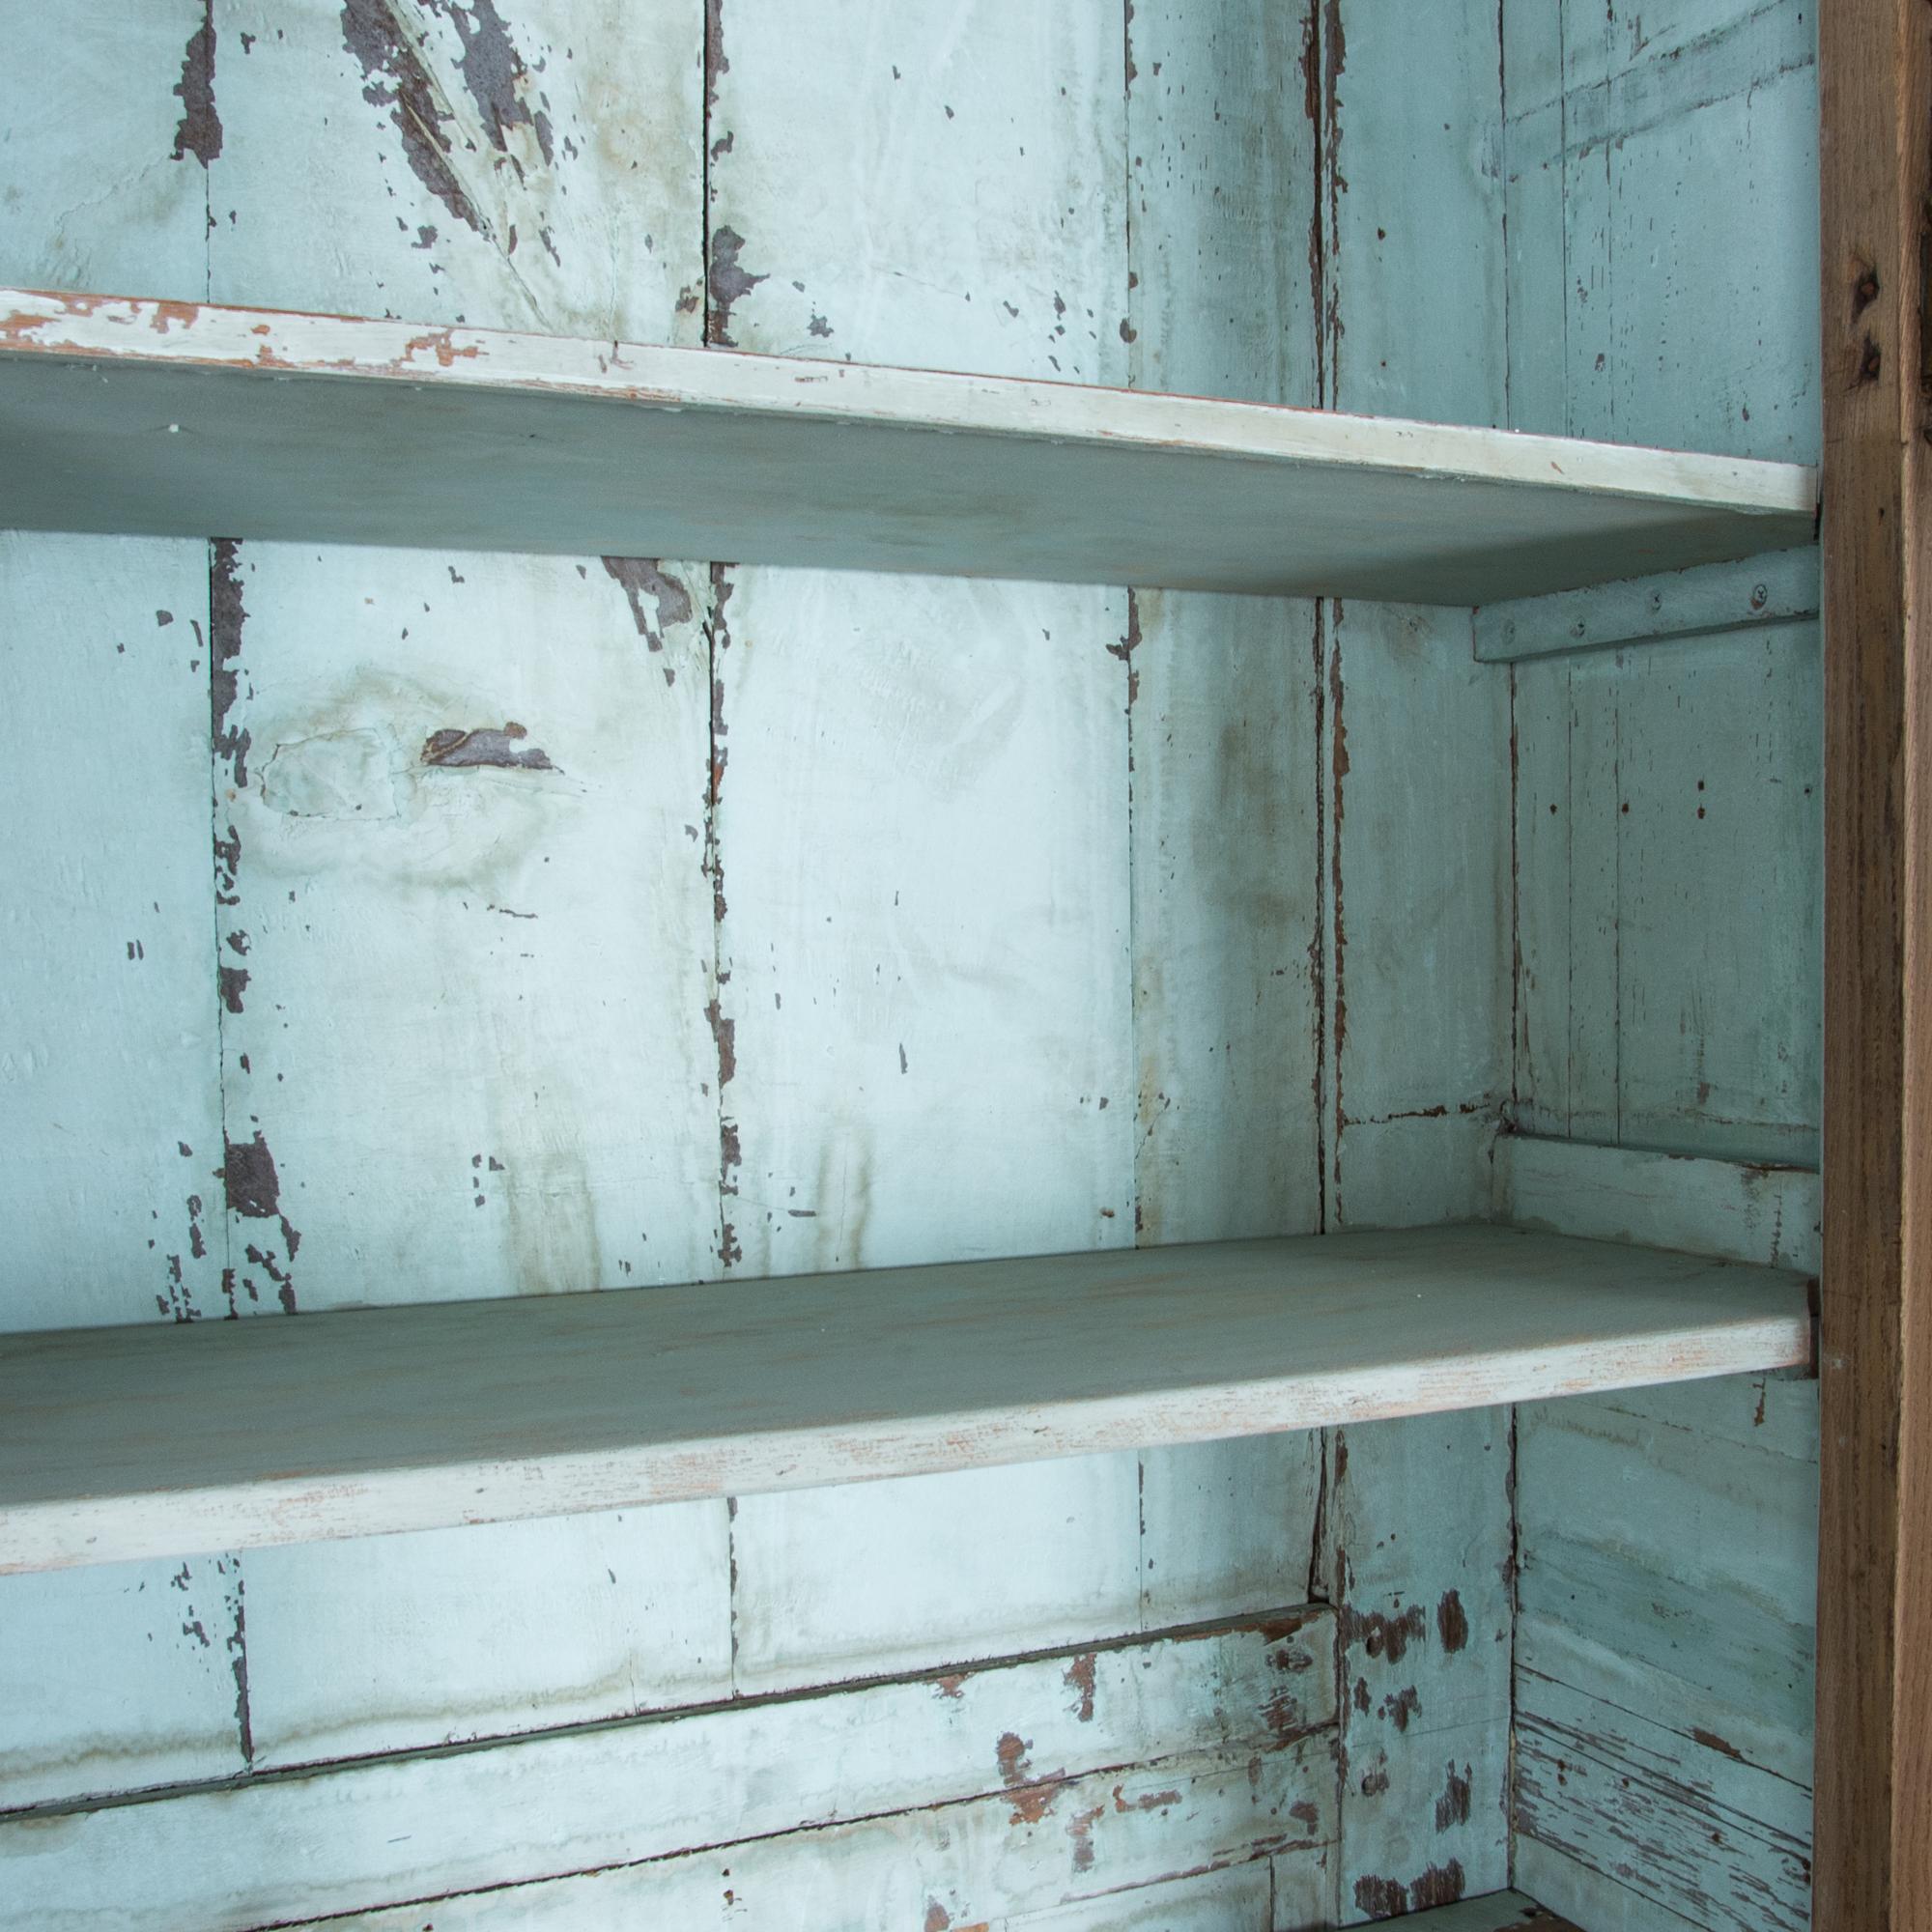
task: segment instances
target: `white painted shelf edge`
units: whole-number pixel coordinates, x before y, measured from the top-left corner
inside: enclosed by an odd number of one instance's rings
[[[1491,1225],[987,1262],[680,1288],[403,1306],[216,1323],[29,1334],[0,1339],[0,1573],[756,1492],[1290,1430],[1801,1365],[1812,1350],[1807,1281],[1796,1273]]]
[[[0,433],[14,450],[0,476],[0,524],[7,526],[651,555],[1473,604],[1746,556],[1812,541],[1818,480],[1811,468],[1247,403],[973,375],[112,297],[0,290]]]

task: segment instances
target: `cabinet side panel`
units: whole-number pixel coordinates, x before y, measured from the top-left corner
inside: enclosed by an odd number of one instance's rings
[[[1580,649],[1566,636],[1514,668],[1517,978],[1511,1153],[1498,1169],[1498,1211],[1539,1225],[1815,1266],[1821,1079],[1822,700],[1818,624],[1803,616],[1662,639],[1616,629],[1617,648]],[[1774,1378],[1523,1410],[1518,1435],[1517,1882],[1583,1924],[1808,1925],[1818,1464],[1816,1385]],[[1815,462],[1820,439],[1816,270],[1808,244],[1818,198],[1816,10],[1700,0],[1662,16],[1620,5],[1540,7],[1505,6],[1511,416],[1513,426]]]

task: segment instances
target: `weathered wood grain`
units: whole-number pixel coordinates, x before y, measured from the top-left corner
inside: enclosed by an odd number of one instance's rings
[[[1520,1679],[1516,1726],[1517,1830],[1712,1932],[1804,1932],[1810,1924],[1810,1792],[1684,1739],[1676,1730],[1525,1673]]]
[[[1476,1227],[1117,1252],[753,1283],[377,1309],[300,1321],[32,1335],[0,1343],[0,1568],[12,1570],[733,1494],[1358,1421],[1788,1365],[1809,1359],[1810,1326],[1803,1277],[1655,1251]]]
[[[1674,1733],[1688,1776],[1715,1776],[1723,1764],[1746,1764],[1797,1789],[1810,1788],[1817,1461],[1817,1391],[1810,1381],[1739,1378],[1707,1382],[1694,1391],[1653,1390],[1522,1409],[1518,1427],[1519,1671],[1627,1711]],[[1552,1839],[1565,1836],[1564,1807],[1589,1808],[1588,1793],[1549,1789],[1540,1808]],[[1519,1684],[1519,1708],[1546,1695],[1525,1681]],[[1679,1846],[1720,1865],[1719,1853],[1698,1854],[1694,1833]]]
[[[1333,1833],[1333,1619],[1317,1611],[1154,1642],[1039,1658],[981,1671],[875,1685],[819,1699],[781,1699],[625,1725],[598,1726],[497,1747],[379,1762],[305,1776],[280,1776],[98,1810],[0,1823],[0,1925],[55,1928],[113,1922],[134,1931],[192,1924],[212,1932],[384,1906],[731,1846],[711,1868],[732,1865],[740,1840],[863,1822],[897,1810],[902,1861],[838,1855],[819,1861],[819,1885],[863,1872],[895,1887],[914,1873],[955,1901],[954,1920],[1330,1840]],[[164,1856],[184,1841],[198,1847],[191,1861]],[[649,1887],[648,1866],[616,1884]],[[1202,1708],[1201,1683],[1217,1687],[1211,1710]]]
[[[1516,1879],[1519,1884],[1535,1888],[1538,1895],[1564,1900],[1565,1926],[1574,1920],[1589,1932],[1707,1932],[1701,1922],[1689,1919],[1571,1857],[1525,1835],[1516,1839]]]
[[[226,1253],[207,776],[209,651],[206,550],[199,545],[4,534],[0,535],[0,697],[11,744],[10,830],[0,848],[8,969],[0,1024],[0,1213],[9,1229],[0,1328],[77,1326],[215,1314]]]
[[[1820,698],[1812,554],[1795,554],[1476,613],[1479,655],[1531,659],[1513,666],[1518,984],[1514,1125],[1495,1152],[1498,1211],[1574,1233],[1629,1233],[1737,1258],[1774,1254],[1816,1271],[1819,1100]],[[1804,1922],[1815,1501],[1815,1386],[1776,1378],[1713,1381],[1685,1403],[1662,1391],[1522,1410],[1519,1423],[1519,1885],[1586,1925],[1635,1930]],[[1818,450],[1817,287],[1802,245],[1816,199],[1814,10],[1792,1],[1688,0],[1667,10],[1572,3],[1504,9],[1511,421],[1520,427],[1623,436],[1691,423],[1713,447],[1809,460]]]
[[[0,297],[0,418],[18,456],[0,484],[0,518],[26,528],[677,556],[1275,593],[1366,595],[1463,605],[1736,557],[1804,542],[1811,530],[1816,481],[1805,468],[1261,406],[930,373],[489,331],[11,291]],[[514,450],[515,488],[498,477]]]
[[[1931,1042],[1932,895],[1924,868],[1932,848],[1932,683],[1927,677],[1924,602],[1932,564],[1932,508],[1926,500],[1926,207],[1932,195],[1932,23],[1902,0],[1862,0],[1832,9],[1820,21],[1825,447],[1832,511],[1825,526],[1825,1280],[1822,1333],[1816,1924],[1898,1932],[1932,1921],[1932,1867],[1924,1836],[1932,1803],[1932,1525],[1927,1488],[1932,1437],[1926,1357],[1932,1293],[1926,1243],[1932,1198]]]
[[[1818,193],[1815,129],[1817,10],[1789,1],[1690,0],[1668,11],[1566,0],[1564,5],[1505,7],[1510,250],[1511,421],[1523,428],[1642,440],[1664,429],[1712,448],[1812,462],[1818,450],[1817,285],[1812,264],[1791,240],[1808,225]]]

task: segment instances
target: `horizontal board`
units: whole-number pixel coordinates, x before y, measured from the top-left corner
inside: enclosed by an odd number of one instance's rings
[[[794,1488],[1159,1443],[1229,1437],[1786,1366],[1810,1358],[1810,1325],[1804,1278],[1780,1271],[1498,1228],[1471,1226],[899,1268],[778,1281],[425,1305],[175,1327],[39,1333],[0,1342],[0,1572]]]
[[[989,1799],[1014,1826],[1039,1827],[1057,1861],[1057,1888],[1104,1889],[1186,1868],[1333,1838],[1334,1620],[1316,1607],[1225,1627],[861,1688],[817,1698],[761,1700],[627,1724],[585,1727],[490,1748],[389,1759],[303,1776],[278,1774],[86,1811],[30,1814],[0,1822],[0,1926],[221,1932],[568,1876],[805,1830]],[[1203,1775],[1228,1797],[1143,1860],[1117,1861],[1104,1833],[1163,1810],[1187,1827],[1183,1786]],[[1026,1895],[996,1844],[980,1905]],[[647,1922],[689,1923],[674,1911]],[[1097,1781],[1099,1809],[1080,1782]],[[1098,1825],[1088,1858],[1081,1834]],[[594,1909],[578,1922],[611,1922]]]
[[[1577,1928],[1518,1892],[1496,1892],[1480,1899],[1463,1901],[1406,1918],[1406,1922],[1412,1932],[1577,1932]]]
[[[1630,1241],[1818,1273],[1821,1265],[1822,1191],[1820,1175],[1812,1169],[1733,1161],[1523,1134],[1504,1134],[1493,1143],[1493,1208],[1497,1218],[1519,1225],[1598,1240]]]
[[[1766,554],[1742,563],[1721,563],[1482,607],[1474,614],[1475,655],[1480,662],[1505,662],[1570,651],[1614,648],[1627,644],[1666,641],[1755,625],[1816,617],[1820,601],[1820,555],[1815,546]]]
[[[0,481],[0,524],[23,527],[689,557],[1293,594],[1331,594],[1466,605],[1749,555],[1809,540],[1817,488],[1811,469],[1240,403],[914,370],[188,304],[0,291],[0,422],[14,457]]]
[[[1057,1788],[1045,1815],[1005,1794],[539,1883],[441,1897],[424,1904],[310,1922],[294,1932],[582,1932],[585,1927],[674,1928],[674,1932],[800,1932],[800,1928],[887,1928],[893,1932],[1264,1932],[1271,1923],[1294,1932],[1333,1922],[1324,1886],[1328,1848],[1306,1839],[1306,1753],[1290,1750],[1249,1758],[1196,1758],[1139,1771],[1108,1771]],[[1173,1879],[1164,1874],[1208,1859],[1247,1861]],[[1267,1853],[1286,1838],[1290,1847],[1271,1861]]]

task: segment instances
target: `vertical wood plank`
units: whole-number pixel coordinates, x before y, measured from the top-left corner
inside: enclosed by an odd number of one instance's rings
[[[691,1211],[714,1169],[704,954],[709,910],[691,829],[705,762],[701,585],[669,574],[641,605],[647,627],[674,610],[654,651],[625,587],[597,561],[217,545],[218,639],[238,693],[225,714],[218,818],[229,858],[222,917],[228,1180],[237,1309],[319,1307],[395,1296],[429,1299],[701,1279],[714,1246],[706,1217]]]
[[[1908,0],[1847,0],[1820,19],[1825,449],[1826,919],[1825,1274],[1821,1373],[1823,1452],[1820,1563],[1816,1925],[1890,1931],[1932,1922],[1932,1860],[1926,1856],[1925,1820],[1932,1811],[1932,1627],[1931,1403],[1926,1400],[1932,1269],[1926,1247],[1932,1206],[1932,895],[1924,867],[1932,849],[1932,696],[1924,616],[1932,530],[1923,476],[1927,443],[1924,211],[1932,194],[1932,21]]]
[[[1509,685],[1475,667],[1466,618],[1384,605],[1329,605],[1321,698],[1328,849],[1326,963],[1328,1225],[1480,1214],[1490,1188],[1488,1153],[1508,1083]],[[1339,1905],[1342,1923],[1403,1914],[1500,1889],[1509,1877],[1505,1799],[1509,1700],[1509,1415],[1486,1411],[1330,1433],[1325,1518],[1329,1589],[1341,1622],[1344,1716]],[[1500,21],[1478,9],[1402,10],[1333,0],[1321,10],[1317,68],[1323,116],[1326,402],[1335,407],[1488,424],[1504,418]]]
[[[499,1293],[702,1278],[719,1264],[710,880],[704,874],[709,577],[703,566],[639,559],[472,556],[236,545],[214,551],[223,709],[216,778],[227,1104],[238,1308]],[[208,247],[214,298],[695,345],[701,340],[701,0],[212,1],[221,151],[212,165]],[[728,1540],[723,1505],[658,1519],[606,1517],[282,1550],[250,1571],[250,1634],[265,1762],[413,1746],[609,1716],[724,1678],[728,1648]]]
[[[726,1264],[764,1273],[1130,1242],[1134,1140],[1123,591],[733,568],[722,575],[714,655],[714,878],[717,891]],[[1126,374],[1124,47],[1119,14],[1057,14],[1006,0],[851,6],[817,22],[808,60],[781,0],[724,0],[709,23],[709,339],[754,350],[1117,383]],[[906,1484],[742,1500],[733,1528],[740,1685],[796,1684],[860,1672],[873,1656],[932,1666],[1089,1631],[1132,1629],[1139,1607],[1137,1465],[1128,1456]],[[1013,1563],[1005,1588],[985,1588],[983,1536],[1008,1543]]]
[[[204,546],[178,542],[0,533],[0,715],[6,719],[14,773],[12,825],[0,850],[0,902],[6,906],[9,993],[0,1013],[0,1212],[10,1233],[0,1328],[74,1326],[218,1313],[224,1248],[208,792],[208,593]]]
[[[1315,1231],[1321,1216],[1319,927],[1321,864],[1315,608],[1311,603],[1143,591],[1132,594],[1127,633],[1135,1073],[1134,1238],[1155,1243]],[[1320,400],[1314,263],[1317,126],[1304,77],[1313,27],[1308,9],[1254,1],[1212,9],[1146,0],[1127,10],[1128,379],[1136,386],[1312,406]],[[1320,1436],[1279,1435],[1141,1455],[1142,1619],[1148,1628],[1298,1598],[1305,1589],[1320,1478]]]
[[[1340,1891],[1344,1923],[1392,1917],[1500,1889],[1507,1881],[1512,1601],[1511,1410],[1490,1409],[1332,1432],[1326,1526],[1328,1577],[1338,1617],[1343,1761]]]

